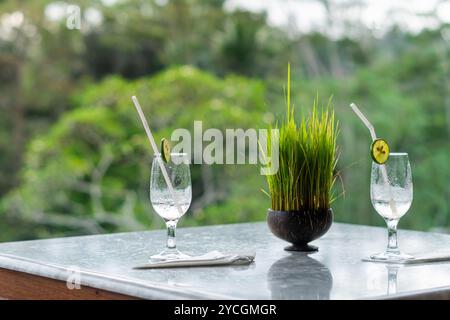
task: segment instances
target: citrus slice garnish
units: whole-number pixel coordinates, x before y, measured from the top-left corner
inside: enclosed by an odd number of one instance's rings
[[[388,143],[383,139],[377,139],[372,142],[370,153],[373,160],[375,162],[378,164],[383,164],[388,160],[390,151]]]
[[[160,144],[161,150],[160,150],[162,158],[167,164],[169,162],[171,157],[170,152],[171,154],[171,149],[169,141],[167,139],[163,138],[162,140],[161,138],[161,146]]]

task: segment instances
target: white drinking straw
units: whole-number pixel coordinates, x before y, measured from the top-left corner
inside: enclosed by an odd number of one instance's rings
[[[369,130],[373,141],[377,138],[374,127],[373,126],[368,120],[354,103],[351,103],[350,106],[352,109],[356,114],[359,117]]]
[[[350,106],[352,109],[356,114],[362,121],[369,130],[370,133],[373,141],[377,139],[377,138],[374,127],[354,103],[351,103]],[[383,178],[389,190],[390,198],[391,196],[390,205],[391,209],[394,215],[397,215],[397,209],[395,203],[393,199],[392,192],[391,188],[388,182],[387,172],[385,166],[381,164],[381,172],[383,176]]]
[[[136,97],[137,96],[131,96],[132,100],[139,115],[147,135],[148,139],[156,157],[166,183],[173,198],[178,211],[179,211],[180,217],[184,214],[178,201],[174,190],[166,169],[163,163],[159,153],[155,142],[144,114],[140,105]]]

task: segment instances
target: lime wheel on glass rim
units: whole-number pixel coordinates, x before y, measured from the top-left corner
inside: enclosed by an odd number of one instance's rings
[[[160,148],[161,156],[164,162],[168,163],[170,161],[171,155],[171,149],[169,141],[167,139],[163,138],[161,141]]]
[[[376,139],[371,143],[370,153],[372,160],[378,164],[382,164],[386,163],[389,157],[390,149],[389,151],[389,146],[386,140],[382,139]]]

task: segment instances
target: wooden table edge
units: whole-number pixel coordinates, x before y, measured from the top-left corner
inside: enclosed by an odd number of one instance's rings
[[[80,286],[80,288],[69,289],[65,281],[58,280],[4,268],[0,268],[0,299],[19,300],[139,300],[140,298],[86,286]]]

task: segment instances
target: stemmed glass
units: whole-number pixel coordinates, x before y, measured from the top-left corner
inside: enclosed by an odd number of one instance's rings
[[[381,253],[375,254],[370,256],[370,260],[385,262],[400,262],[409,259],[413,259],[413,257],[403,253],[399,250],[397,242],[397,225],[401,217],[406,214],[410,207],[413,199],[413,186],[411,169],[407,153],[391,153],[388,160],[385,164],[381,165],[374,163],[372,165],[371,178],[371,201],[374,208],[386,221],[388,230],[388,243],[386,251]]]
[[[190,171],[188,158],[186,153],[172,153],[170,159],[167,163],[162,160],[161,155],[155,155],[152,163],[150,189],[150,200],[155,211],[163,218],[166,223],[168,236],[167,241],[167,248],[159,254],[151,256],[151,260],[172,260],[190,257],[178,251],[176,247],[176,230],[177,224],[181,216],[185,214],[191,203],[192,195]],[[173,187],[174,194],[173,195],[167,184],[161,169],[161,163],[165,167],[169,178]],[[180,206],[179,210],[176,204]]]

